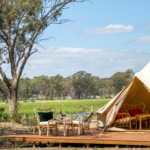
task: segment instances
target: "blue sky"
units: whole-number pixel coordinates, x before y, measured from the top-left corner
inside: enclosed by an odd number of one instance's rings
[[[92,3],[88,2],[69,4],[70,9],[65,9],[61,18],[73,20],[61,25],[53,25],[49,26],[43,34],[44,38],[51,37],[55,37],[41,43],[45,48],[38,47],[40,52],[34,55],[29,59],[28,63],[25,68],[24,72],[25,76],[32,78],[32,77],[42,75],[46,75],[50,76],[54,75],[59,74],[66,77],[75,73],[82,70],[92,74],[94,76],[98,76],[102,78],[107,77],[111,77],[114,73],[124,71],[128,69],[132,69],[136,72],[140,71],[150,60],[150,10],[149,8],[150,4],[150,0],[143,0],[145,1],[137,0],[91,0]]]

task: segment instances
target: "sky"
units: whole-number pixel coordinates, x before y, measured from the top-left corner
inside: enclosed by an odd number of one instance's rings
[[[132,69],[135,73],[141,70],[150,60],[150,10],[149,8],[150,4],[150,0],[143,0],[145,1],[137,0],[91,0],[91,2],[75,3],[69,4],[69,9],[64,10],[61,17],[64,19],[72,20],[64,24],[58,25],[52,25],[48,27],[45,31],[43,35],[44,38],[52,37],[50,39],[41,43],[42,47],[38,46],[39,52],[30,57],[26,66],[25,67],[23,74],[27,77],[33,78],[35,76],[45,75],[49,76],[53,76],[59,74],[63,76],[63,77],[67,77],[79,71],[85,71],[92,74],[94,76],[98,76],[101,78],[106,78],[111,77],[114,73],[119,72],[124,72],[128,69]]]

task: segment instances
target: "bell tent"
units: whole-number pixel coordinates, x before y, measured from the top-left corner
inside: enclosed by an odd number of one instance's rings
[[[105,105],[99,109],[96,113],[97,113],[97,127],[100,128],[106,126],[110,126],[114,123],[115,119],[116,116],[119,110],[120,109],[124,109],[124,104],[136,105],[142,103],[146,104],[145,105],[145,110],[148,112],[150,112],[150,61],[141,71],[135,74],[135,75],[125,88],[112,99]]]

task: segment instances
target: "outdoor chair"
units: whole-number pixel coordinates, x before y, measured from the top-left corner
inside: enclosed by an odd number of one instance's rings
[[[53,108],[45,109],[34,108],[35,116],[37,117],[37,121],[38,127],[39,135],[41,135],[41,131],[42,129],[46,129],[47,131],[47,136],[49,132],[49,130],[50,128],[51,133],[53,134],[52,128],[53,129],[55,129],[55,133],[57,136],[58,132],[58,129],[56,121],[55,123],[56,115],[56,109],[55,107],[51,107]],[[49,124],[49,128],[48,127]]]
[[[93,110],[93,105],[91,108],[87,108],[82,106],[79,106],[77,109],[77,115],[73,115],[71,116],[76,118],[76,120],[74,120],[71,122],[67,122],[67,135],[69,132],[69,128],[72,128],[73,125],[73,129],[72,129],[73,131],[76,127],[78,130],[78,134],[79,136],[82,130],[83,135],[85,130],[90,130],[93,135],[92,129],[91,131],[90,126],[90,124],[94,113]],[[80,111],[78,110],[83,109],[83,112],[81,113],[78,112]],[[87,110],[90,112],[85,112],[85,110]]]
[[[77,114],[73,115],[71,115],[71,117],[73,120],[77,118],[80,113],[88,111],[89,113],[91,109],[89,108],[87,108],[83,106],[79,106],[78,108],[77,106]]]
[[[131,114],[131,112],[135,114],[137,112],[134,112],[134,110],[138,110],[141,114],[148,114],[147,110],[146,112],[145,109],[145,104],[143,103],[141,103],[139,104],[132,105],[128,104],[124,104],[125,111],[130,113],[131,116]],[[147,118],[142,118],[142,123],[143,121],[147,129]],[[137,117],[132,116],[131,117],[133,118],[134,117],[134,119],[136,123],[136,127],[137,129],[137,124],[138,120],[135,118]]]
[[[129,113],[122,113],[124,112],[120,113],[118,111],[117,118],[115,121],[114,126],[117,127],[124,127],[122,128],[127,127],[129,127],[131,131],[132,126],[131,122],[132,123],[131,121],[135,119],[131,117]]]
[[[140,109],[141,113],[144,114],[148,114],[147,110],[146,112],[145,109],[145,104],[143,103],[139,103],[141,104],[132,105],[128,104],[124,104],[125,111],[128,112],[131,110],[138,109]]]

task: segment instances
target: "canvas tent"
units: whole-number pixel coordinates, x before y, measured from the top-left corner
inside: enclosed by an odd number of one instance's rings
[[[126,87],[111,100],[105,105],[99,109],[96,113],[97,113],[97,127],[100,128],[106,126],[111,126],[114,122],[114,121],[119,109],[124,109],[124,105],[125,103],[130,104],[136,104],[143,103],[146,105],[145,110],[149,112],[150,112],[150,61],[140,72],[136,73],[132,80],[130,81]]]

